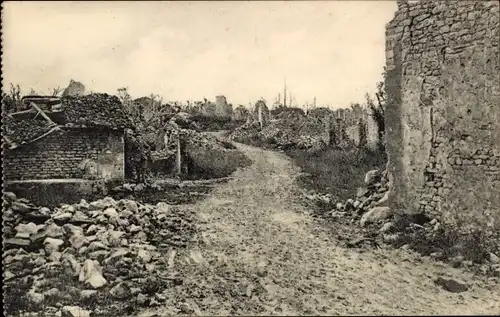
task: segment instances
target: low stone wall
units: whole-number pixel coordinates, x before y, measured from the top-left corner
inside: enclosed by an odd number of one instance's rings
[[[65,180],[56,182],[42,181],[12,182],[5,182],[3,191],[15,193],[19,197],[26,198],[38,206],[46,206],[50,208],[58,206],[63,203],[69,204],[78,203],[81,199],[85,199],[89,201],[106,196],[110,187],[111,189],[115,184],[107,184],[98,181],[82,180]]]

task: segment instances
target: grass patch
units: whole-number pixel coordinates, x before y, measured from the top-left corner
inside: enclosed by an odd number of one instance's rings
[[[411,225],[419,222],[411,219],[412,215],[402,215],[394,220],[394,225],[391,231],[398,234],[398,238],[391,243],[393,246],[398,248],[404,245],[408,245],[413,250],[425,256],[432,256],[436,259],[446,262],[451,262],[455,265],[460,265],[464,261],[469,261],[475,264],[485,264],[489,259],[489,253],[500,254],[500,230],[494,230],[489,231],[482,229],[475,229],[465,233],[461,229],[461,225],[439,224],[438,228],[431,228],[437,224],[427,223],[417,226]],[[489,274],[494,272],[483,272],[483,274]]]
[[[311,152],[295,149],[285,151],[301,169],[306,175],[299,178],[299,181],[303,187],[322,193],[329,193],[341,200],[345,200],[349,198],[355,197],[358,188],[363,184],[365,175],[370,170],[375,169],[384,170],[387,159],[386,154],[383,150],[370,150],[365,148],[337,149],[329,148],[315,152]]]
[[[188,151],[188,171],[189,179],[202,179],[221,178],[229,176],[239,168],[247,166],[251,164],[251,160],[243,153],[237,150],[222,151],[215,149],[210,149],[206,150],[193,148]]]

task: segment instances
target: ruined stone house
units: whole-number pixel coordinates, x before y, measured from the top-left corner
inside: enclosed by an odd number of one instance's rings
[[[227,103],[227,100],[225,96],[221,95],[217,96],[216,95],[216,100],[215,104],[216,110],[216,116],[221,117],[231,117],[233,114],[233,107],[232,105]]]
[[[123,179],[125,174],[125,146],[124,137],[125,129],[130,127],[130,123],[123,110],[121,103],[117,97],[104,94],[92,94],[87,96],[71,97],[63,97],[58,104],[38,102],[30,102],[31,107],[27,110],[10,114],[5,116],[3,137],[4,145],[4,159],[3,167],[5,180],[76,179],[95,179],[118,180]]]
[[[388,95],[388,103],[386,113],[386,129],[389,175],[392,185],[390,204],[392,208],[410,213],[422,212],[447,222],[458,224],[462,228],[478,225],[483,229],[500,223],[500,61],[499,50],[500,30],[499,1],[447,1],[423,0],[415,3],[398,1],[398,10],[386,28],[386,91]]]
[[[71,79],[69,84],[67,88],[66,87],[62,94],[63,97],[72,96],[83,96],[85,93],[85,86],[80,82],[74,81],[76,80]]]

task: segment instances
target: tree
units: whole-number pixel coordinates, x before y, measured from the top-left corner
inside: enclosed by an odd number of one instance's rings
[[[21,90],[19,85],[15,85],[15,87],[11,82],[9,92],[2,91],[2,107],[4,112],[9,113],[14,112],[22,110],[21,94]]]
[[[59,85],[57,88],[53,88],[52,91],[51,95],[54,97],[56,97],[63,91],[60,87]]]
[[[129,93],[128,92],[128,88],[126,87],[122,87],[117,89],[118,93],[118,97],[121,101],[124,108],[126,112],[134,123],[135,124],[137,125],[141,120],[141,113],[139,108],[134,106],[132,99]]]

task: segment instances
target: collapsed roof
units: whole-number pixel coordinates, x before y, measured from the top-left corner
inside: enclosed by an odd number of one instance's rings
[[[4,122],[4,140],[10,148],[14,148],[20,145],[31,143],[45,136],[58,129],[58,126],[88,128],[97,127],[111,129],[123,129],[132,127],[132,123],[126,114],[121,102],[118,97],[105,94],[96,93],[83,96],[68,96],[60,98],[58,103],[53,97],[35,96],[26,96],[22,101],[29,105],[29,109],[7,115]]]
[[[8,148],[13,149],[21,145],[33,142],[50,134],[58,129],[58,125],[41,117],[37,117],[37,114],[33,114],[31,118],[24,120],[17,120],[10,115],[5,116],[3,124],[3,135],[4,143]]]
[[[99,127],[115,129],[122,129],[131,127],[132,123],[127,116],[124,108],[119,98],[111,95],[99,93],[96,93],[83,96],[69,96],[61,98],[62,104],[62,110],[65,116],[66,125],[85,127]]]

